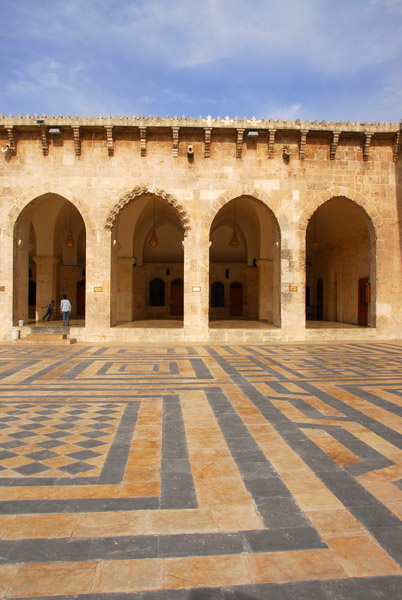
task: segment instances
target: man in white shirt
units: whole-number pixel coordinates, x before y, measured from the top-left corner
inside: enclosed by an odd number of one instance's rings
[[[60,303],[60,310],[62,314],[63,324],[64,327],[66,325],[69,326],[69,313],[72,309],[70,301],[67,299],[67,295],[64,294],[62,299]]]

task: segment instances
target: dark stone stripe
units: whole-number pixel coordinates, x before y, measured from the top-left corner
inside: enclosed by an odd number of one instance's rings
[[[160,502],[158,497],[138,497],[133,498],[114,498],[57,500],[28,500],[2,501],[0,504],[0,515],[23,514],[65,513],[96,512],[103,512],[133,510],[142,510],[159,509]]]
[[[190,359],[190,362],[197,378],[202,379],[214,379],[214,378],[210,371],[202,359]]]
[[[28,360],[30,361],[25,361],[21,363],[19,363],[8,369],[0,372],[0,380],[3,379],[20,372],[22,370],[30,367],[41,362],[40,360]]]
[[[184,425],[179,396],[165,397],[163,403],[162,438],[161,493],[161,508],[171,508],[175,509],[188,508],[194,508],[198,506],[187,448]]]
[[[77,351],[67,355],[63,358],[40,370],[34,374],[27,377],[21,381],[18,385],[23,386],[31,384],[44,375],[49,373],[55,370],[60,366],[73,359],[78,358],[88,350],[88,347],[83,347]]]
[[[251,384],[244,377],[238,385],[282,437],[298,454],[332,492],[375,537],[378,532],[377,527],[400,527],[400,520],[371,494],[360,485],[351,475],[341,468],[302,433],[297,426],[284,415],[264,396]],[[344,412],[348,412],[353,414],[354,419],[371,429],[370,424],[377,425],[373,419],[367,418],[355,409],[344,406],[340,401],[336,401],[334,407]],[[402,563],[401,550],[401,539],[393,537],[387,540],[387,551],[397,562]],[[329,400],[335,400],[329,394],[322,392],[310,384],[299,382],[305,389],[325,402],[332,405]],[[231,376],[234,368],[223,358],[211,349],[217,361],[226,372]],[[372,522],[372,513],[377,514],[376,525]],[[377,539],[381,545],[384,541],[384,536],[380,535]]]
[[[73,380],[94,363],[94,359],[85,359],[81,360],[76,364],[69,370],[62,374],[56,379],[60,380],[66,380],[68,381]]]
[[[240,554],[246,552],[271,552],[323,548],[327,547],[312,528],[293,529],[270,531],[250,531],[234,533],[120,536],[92,538],[72,538],[0,540],[0,564],[79,561],[94,560],[117,560],[217,555]]]
[[[34,597],[20,597],[19,600],[364,600],[401,600],[402,576],[387,576],[382,577],[298,581],[287,583],[274,583],[234,586],[220,587],[205,587],[185,589],[157,590],[138,592],[93,593],[73,595],[61,595]]]
[[[131,402],[127,404],[124,412],[121,418],[119,426],[115,435],[110,449],[108,453],[101,473],[98,480],[98,484],[115,484],[120,483],[123,478],[130,448],[131,443],[137,420],[140,404]]]
[[[243,422],[223,392],[217,389],[205,392],[226,441],[243,479],[244,483],[254,500],[266,527],[273,529],[292,527],[308,528],[309,523],[300,510],[284,483],[259,447]]]

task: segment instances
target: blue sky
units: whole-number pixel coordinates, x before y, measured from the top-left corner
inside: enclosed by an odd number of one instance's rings
[[[136,115],[204,117],[208,116],[314,120],[400,121],[402,117],[402,0],[0,0],[0,27],[1,43],[0,66],[0,113],[6,114]]]

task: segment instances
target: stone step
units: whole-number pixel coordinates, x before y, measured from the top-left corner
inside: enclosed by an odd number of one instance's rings
[[[47,333],[41,334],[37,333],[33,334],[31,333],[20,339],[16,340],[21,343],[44,344],[63,344],[68,345],[76,343],[76,338],[68,338],[67,334],[59,333],[55,334]]]
[[[31,327],[30,328],[30,333],[34,335],[51,334],[65,334],[69,332],[69,327],[55,326],[33,326]]]

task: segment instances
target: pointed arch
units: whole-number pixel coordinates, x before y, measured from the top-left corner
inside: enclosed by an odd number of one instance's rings
[[[19,218],[22,212],[30,206],[34,209],[35,205],[45,196],[53,195],[58,196],[72,203],[80,213],[84,222],[87,231],[90,229],[94,230],[95,226],[87,205],[83,200],[68,188],[64,186],[56,185],[52,183],[46,183],[42,185],[28,188],[18,199],[8,212],[6,224],[7,232],[12,236],[15,224]]]
[[[145,194],[153,195],[172,206],[176,211],[182,225],[185,238],[187,236],[191,228],[187,212],[177,199],[172,195],[151,185],[144,185],[142,186],[137,186],[132,190],[124,195],[114,206],[110,211],[106,220],[105,227],[106,230],[110,231],[112,230],[118,215],[123,208],[132,202],[137,198]]]
[[[374,203],[370,201],[364,196],[355,190],[341,186],[330,188],[312,195],[303,206],[299,221],[300,229],[306,231],[309,221],[317,209],[331,199],[339,197],[343,197],[353,202],[362,208],[367,218],[367,222],[371,228],[375,239],[377,239],[377,233],[382,224],[383,220],[377,207]]]

